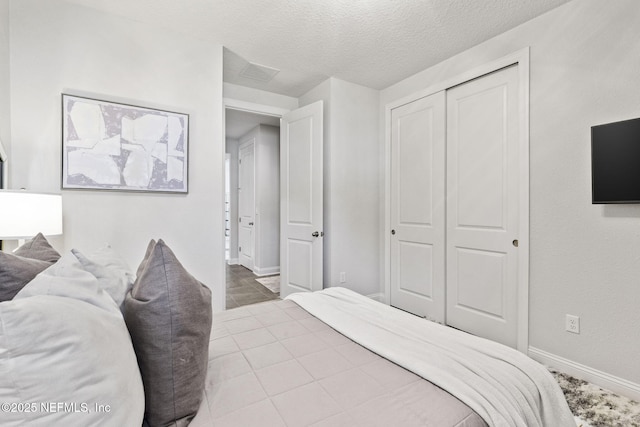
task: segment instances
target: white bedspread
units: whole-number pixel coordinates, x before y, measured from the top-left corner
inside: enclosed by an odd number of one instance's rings
[[[546,426],[550,427],[575,426],[574,420],[561,390],[552,376],[543,366],[524,355],[503,345],[425,320],[375,301],[344,288],[336,287],[313,293],[296,293],[287,297],[336,330],[374,352],[428,380],[455,396],[474,410],[491,426]]]

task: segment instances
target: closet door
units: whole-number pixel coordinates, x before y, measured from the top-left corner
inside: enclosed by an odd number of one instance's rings
[[[254,267],[254,254],[255,238],[254,233],[255,211],[255,136],[250,139],[242,142],[239,148],[239,166],[238,211],[239,209],[238,227],[239,263],[252,271]]]
[[[497,341],[515,348],[517,344],[517,292],[518,284],[517,235],[519,222],[518,201],[519,156],[518,71],[516,66],[512,66],[455,87],[447,91],[447,306],[447,324],[474,334]]]
[[[444,244],[445,230],[445,92],[440,92],[391,110],[391,230],[390,267],[391,277],[390,302],[393,306],[439,322],[444,322],[445,248]]]

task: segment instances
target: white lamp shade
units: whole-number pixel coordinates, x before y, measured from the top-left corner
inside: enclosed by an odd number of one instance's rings
[[[35,193],[23,191],[0,190],[0,239],[10,240],[30,238],[40,232],[46,235],[53,235],[62,234],[62,197],[58,194]]]

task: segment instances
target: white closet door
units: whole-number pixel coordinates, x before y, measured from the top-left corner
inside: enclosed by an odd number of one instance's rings
[[[444,322],[445,296],[445,202],[445,98],[444,91],[393,109],[391,113],[391,226],[392,230],[390,254],[391,258],[391,279],[390,304],[412,313],[440,322]]]
[[[240,145],[239,150],[239,179],[238,198],[239,220],[238,227],[239,263],[252,271],[254,267],[254,254],[255,238],[254,233],[255,209],[255,138],[251,138]]]
[[[455,87],[447,91],[447,320],[447,324],[466,331],[513,347],[517,346],[517,305],[518,273],[517,246],[519,220],[518,201],[519,156],[518,71],[517,66],[512,66]]]

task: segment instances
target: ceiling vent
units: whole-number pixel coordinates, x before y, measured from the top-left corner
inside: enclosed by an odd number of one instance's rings
[[[254,80],[262,82],[267,82],[271,81],[280,70],[273,68],[249,62],[239,74],[242,77],[248,78]]]

